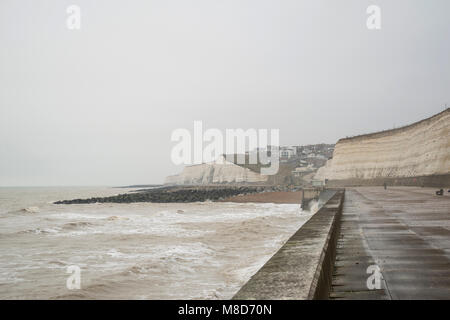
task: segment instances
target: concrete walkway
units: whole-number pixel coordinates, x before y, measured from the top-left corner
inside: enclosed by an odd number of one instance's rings
[[[450,194],[445,190],[445,196],[435,196],[436,189],[409,187],[388,187],[387,191],[381,187],[363,187],[359,188],[350,188],[346,190],[341,226],[341,232],[338,242],[337,252],[330,299],[450,299]],[[371,264],[379,266],[382,277],[380,289],[368,289],[367,280],[370,275],[366,271]]]

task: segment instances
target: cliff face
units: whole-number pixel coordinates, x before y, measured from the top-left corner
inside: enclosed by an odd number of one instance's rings
[[[196,184],[207,184],[230,183],[263,183],[267,181],[268,176],[265,176],[227,161],[223,161],[223,163],[217,162],[188,166],[184,168],[180,174],[167,177],[165,183],[168,184],[174,184],[178,185],[185,184],[191,185]]]
[[[339,140],[335,148],[332,159],[328,160],[325,166],[319,169],[314,178],[318,180],[374,179],[381,178],[411,177],[446,174],[450,173],[450,108],[432,117],[401,128]]]

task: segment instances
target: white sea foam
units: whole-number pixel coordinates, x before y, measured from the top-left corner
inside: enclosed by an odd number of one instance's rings
[[[31,213],[35,213],[39,212],[39,207],[33,206],[29,207],[28,207],[23,210],[26,212]]]
[[[49,199],[86,197],[84,190],[78,191],[74,190],[71,196],[62,195],[58,188],[53,193],[35,195],[39,201],[20,202],[20,197],[10,203],[0,203],[0,212],[11,212],[19,205],[23,208],[38,207],[33,214],[3,214],[0,226],[0,236],[7,237],[0,242],[0,277],[2,284],[0,298],[76,298],[103,299],[112,298],[193,299],[198,298],[229,299],[248,278],[262,266],[279,248],[311,215],[294,204],[228,203],[192,203],[154,204],[150,203],[62,205],[48,204]],[[78,265],[81,269],[83,291],[76,294],[68,293],[65,284],[68,275],[65,268],[70,265]]]

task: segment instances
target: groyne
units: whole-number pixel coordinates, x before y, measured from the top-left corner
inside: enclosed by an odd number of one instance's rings
[[[232,299],[237,300],[244,300],[261,299],[265,300],[280,299],[284,300],[305,299],[325,299],[329,297],[334,262],[336,251],[336,244],[339,233],[339,225],[345,190],[338,190],[333,192],[333,196],[307,221],[267,262],[236,294]]]
[[[206,185],[202,186],[168,186],[160,188],[146,189],[139,190],[132,192],[106,197],[97,197],[85,199],[81,199],[63,200],[55,202],[55,204],[77,204],[100,203],[129,203],[142,202],[169,203],[173,202],[178,203],[211,201],[218,201],[232,197],[251,194],[273,192],[288,192],[297,191],[296,188],[291,188],[287,186],[254,186],[224,185]]]

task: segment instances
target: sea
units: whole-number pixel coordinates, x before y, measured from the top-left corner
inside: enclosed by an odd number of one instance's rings
[[[107,196],[134,191],[134,189],[103,187],[2,187],[0,191],[0,299],[230,299],[245,283],[312,215],[309,211],[302,211],[297,204],[211,202],[182,203],[133,203],[129,204],[109,203],[58,205],[52,203],[58,200]]]

